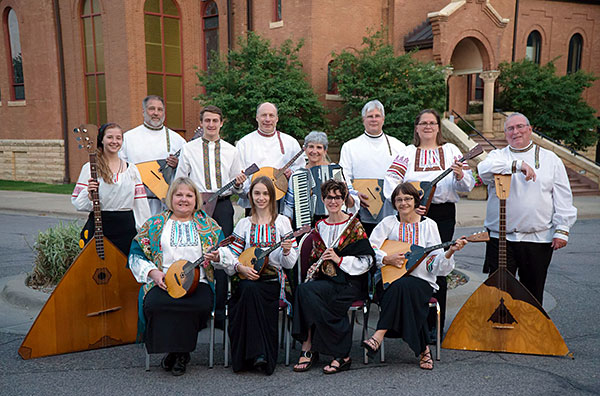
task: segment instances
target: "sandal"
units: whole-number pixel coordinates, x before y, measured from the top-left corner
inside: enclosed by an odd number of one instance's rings
[[[323,368],[323,373],[326,374],[335,374],[344,371],[349,370],[352,361],[350,357],[348,360],[344,360],[344,358],[335,358],[331,363]],[[330,364],[334,362],[334,361],[338,362],[339,366],[333,366]],[[329,367],[333,370],[327,370],[327,367]]]
[[[426,370],[432,370],[434,365],[434,363],[432,357],[431,350],[427,349],[425,352],[421,353],[420,358],[419,365],[421,369]]]
[[[369,358],[374,358],[375,355],[379,349],[382,343],[375,338],[376,337],[372,337],[362,342],[362,347],[366,349],[367,349],[367,354]]]
[[[303,372],[307,371],[312,367],[313,363],[319,362],[318,361],[319,357],[319,353],[318,352],[306,351],[301,351],[301,355],[300,355],[298,363],[293,367],[293,371],[296,372]],[[305,358],[309,359],[308,361],[300,362],[300,358]],[[297,366],[302,366],[300,365],[304,365],[304,367],[299,367]]]

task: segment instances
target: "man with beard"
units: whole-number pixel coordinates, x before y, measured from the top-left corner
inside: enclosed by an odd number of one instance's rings
[[[176,169],[178,162],[178,158],[172,154],[180,150],[186,142],[179,134],[169,129],[163,124],[165,119],[165,110],[164,101],[160,96],[150,95],[143,99],[143,115],[144,123],[128,131],[124,135],[122,148],[120,152],[121,158],[128,162],[136,164],[144,162],[166,159],[168,166]],[[163,204],[146,186],[146,191],[152,215],[160,213],[164,208]]]

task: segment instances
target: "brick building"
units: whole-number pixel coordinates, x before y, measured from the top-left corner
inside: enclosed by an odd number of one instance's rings
[[[300,56],[311,84],[325,105],[332,108],[340,104],[327,78],[331,52],[358,47],[367,31],[387,27],[389,40],[399,54],[418,47],[415,57],[454,67],[449,77],[449,107],[465,114],[469,104],[481,103],[485,96],[493,93],[497,65],[503,61],[518,60],[526,56],[542,64],[559,56],[556,65],[560,73],[582,69],[600,75],[600,19],[599,1],[503,0],[374,0],[369,2],[292,0],[0,0],[0,179],[30,180],[60,182],[76,179],[86,155],[77,149],[70,132],[78,123],[116,121],[126,130],[142,122],[141,99],[149,93],[163,95],[167,103],[167,124],[189,138],[197,125],[198,103],[191,99],[199,93],[194,67],[205,68],[211,49],[224,53],[234,45],[238,36],[251,29],[277,45],[289,38],[306,40]],[[586,100],[600,112],[600,80],[586,92]]]

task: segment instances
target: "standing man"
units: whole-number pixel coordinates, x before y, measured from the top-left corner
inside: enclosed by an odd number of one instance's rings
[[[490,240],[487,244],[484,266],[484,272],[493,273],[498,267],[499,225],[499,201],[495,191],[494,174],[512,174],[509,195],[506,202],[507,269],[513,274],[518,273],[520,281],[542,305],[545,281],[553,251],[566,246],[568,242],[569,230],[576,221],[577,209],[573,206],[571,189],[564,165],[557,155],[536,145],[531,141],[532,129],[528,119],[521,113],[512,113],[506,120],[504,125],[505,137],[509,145],[502,149],[493,150],[478,166],[478,172],[482,180],[488,187],[487,213],[484,225],[490,232]]]
[[[144,162],[166,159],[168,165],[172,168],[176,168],[178,163],[178,159],[174,154],[187,142],[179,134],[169,129],[164,125],[165,115],[165,110],[164,101],[160,96],[150,95],[143,99],[143,124],[136,127],[128,131],[124,135],[122,148],[120,152],[121,158],[128,162],[136,164]],[[156,215],[164,209],[163,203],[146,186],[146,191],[152,215]]]
[[[383,197],[383,180],[387,170],[395,157],[403,152],[407,146],[395,138],[387,135],[382,131],[385,119],[385,112],[383,104],[378,100],[372,100],[365,104],[362,110],[363,125],[365,129],[362,135],[343,144],[340,156],[340,164],[343,168],[345,177],[352,195],[357,195],[361,202],[361,208],[359,213],[360,219],[368,235],[383,218],[394,213],[394,209],[389,200],[385,200],[382,208],[377,216],[373,216],[367,209],[374,198],[367,196],[364,192],[359,192],[352,186],[352,182],[357,179],[376,179],[380,190],[373,193]]]
[[[203,131],[202,137],[186,143],[182,148],[175,177],[189,177],[197,186],[200,193],[214,193],[224,185],[235,179],[234,187],[217,198],[213,214],[209,214],[221,227],[225,238],[233,233],[234,219],[234,210],[230,199],[232,192],[240,194],[246,177],[242,172],[237,149],[232,145],[220,138],[220,131],[224,123],[222,110],[218,107],[210,105],[203,108],[200,114],[201,127]],[[215,273],[216,283],[215,291],[216,301],[215,318],[217,327],[222,329],[225,316],[224,309],[227,297],[227,274],[222,270],[216,269]]]
[[[258,128],[238,141],[237,146],[241,160],[241,164],[244,169],[254,163],[260,168],[267,166],[272,167],[277,169],[281,168],[297,154],[301,149],[299,143],[291,136],[277,130],[278,114],[277,108],[273,103],[265,102],[257,106],[256,117]],[[293,171],[305,166],[305,159],[301,155],[285,172],[285,176],[289,179]],[[239,205],[247,209],[250,207],[248,198],[241,195],[239,201]],[[249,187],[250,183],[248,181],[244,187],[246,194]]]

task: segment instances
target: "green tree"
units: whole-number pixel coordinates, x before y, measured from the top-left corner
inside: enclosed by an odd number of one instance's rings
[[[332,70],[337,82],[339,94],[345,100],[342,109],[343,120],[333,134],[333,139],[343,142],[362,133],[364,129],[360,112],[365,103],[376,98],[384,104],[386,113],[384,131],[406,143],[412,142],[414,118],[421,110],[427,108],[434,108],[439,111],[443,110],[445,101],[445,86],[443,72],[443,67],[436,65],[432,62],[425,63],[412,58],[410,53],[398,56],[394,54],[393,47],[384,41],[384,33],[380,31],[363,38],[363,47],[358,50],[345,50],[338,54],[333,54]]]
[[[582,94],[585,88],[591,87],[596,77],[591,74],[580,71],[562,76],[556,76],[556,69],[553,60],[542,67],[529,60],[525,60],[510,63],[504,62],[499,65],[500,75],[498,79],[498,84],[500,91],[496,101],[496,106],[508,111],[517,111],[526,115],[534,127],[543,133],[575,149],[581,149],[593,145],[597,139],[595,128],[600,124],[595,115],[596,111],[584,101]]]
[[[252,131],[256,129],[256,107],[262,102],[269,101],[277,105],[279,114],[278,129],[300,139],[313,129],[326,129],[328,125],[325,116],[325,111],[307,80],[298,57],[299,52],[303,44],[302,40],[295,44],[290,40],[286,40],[279,48],[272,48],[269,41],[260,37],[251,31],[247,37],[238,39],[239,49],[230,51],[225,60],[215,57],[208,70],[197,72],[199,84],[205,88],[205,93],[194,98],[204,105],[216,105],[223,110],[226,121],[222,130],[224,138],[232,143]]]

